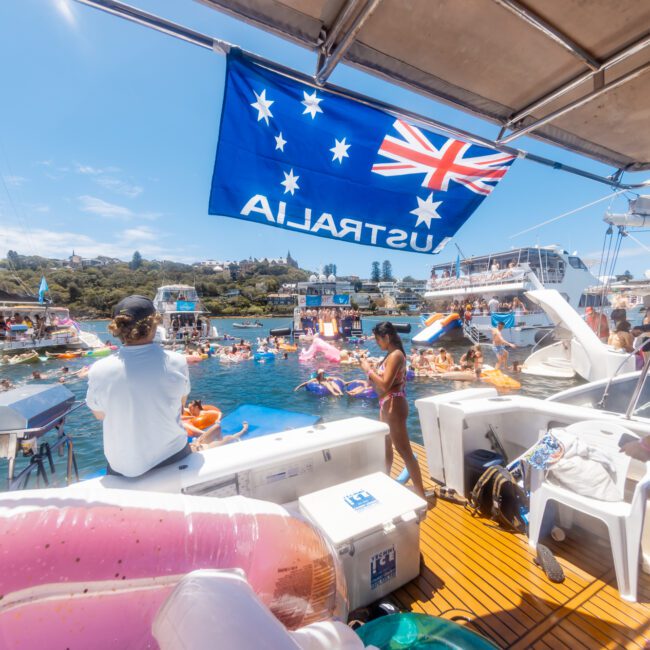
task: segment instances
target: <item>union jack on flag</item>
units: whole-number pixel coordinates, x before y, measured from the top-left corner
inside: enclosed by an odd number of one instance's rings
[[[469,143],[447,138],[439,149],[417,128],[399,119],[394,122],[393,126],[403,139],[388,135],[383,138],[378,154],[395,161],[390,163],[377,163],[372,166],[372,171],[385,176],[398,176],[412,174],[424,174],[422,186],[434,190],[448,191],[451,180],[461,184],[477,194],[489,195],[499,181],[505,174],[514,156],[501,153],[471,157]]]

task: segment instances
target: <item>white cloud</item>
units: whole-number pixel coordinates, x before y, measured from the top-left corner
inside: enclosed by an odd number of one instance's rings
[[[143,241],[154,241],[160,238],[159,233],[146,226],[142,226],[125,230],[120,233],[120,238],[124,243]]]
[[[18,187],[24,184],[28,179],[24,177],[16,175],[5,175],[4,180],[6,184],[12,187]]]
[[[129,183],[112,177],[104,176],[98,176],[95,180],[99,185],[116,193],[131,198],[135,198],[143,192],[143,187]]]
[[[84,175],[97,176],[109,173],[115,173],[121,171],[120,168],[114,166],[110,166],[103,168],[94,167],[90,165],[75,163],[75,170],[79,173]]]
[[[149,230],[145,227],[126,230],[119,234],[116,241],[98,241],[91,237],[79,233],[41,229],[31,229],[30,246],[27,242],[24,229],[0,225],[0,239],[7,250],[15,250],[21,254],[31,254],[60,259],[66,259],[73,251],[83,257],[92,258],[101,255],[128,260],[136,248],[146,259],[165,259],[188,263],[195,260],[178,254],[178,246],[170,249],[158,245],[155,240],[165,236]]]
[[[97,197],[86,195],[78,196],[81,211],[98,216],[102,218],[111,219],[127,220],[140,219],[154,220],[161,216],[160,213],[148,212],[135,212],[128,207],[111,203]]]

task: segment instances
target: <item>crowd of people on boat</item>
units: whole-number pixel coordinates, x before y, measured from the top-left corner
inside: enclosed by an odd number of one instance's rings
[[[516,296],[509,300],[502,297],[500,300],[496,295],[488,298],[481,296],[469,296],[464,300],[455,299],[448,302],[443,305],[442,311],[446,313],[456,313],[467,321],[471,320],[473,316],[486,315],[490,315],[495,313],[504,314],[510,313],[523,314],[530,312],[530,308],[526,306],[524,300]]]
[[[314,334],[319,332],[319,322],[335,323],[339,332],[346,330],[359,329],[361,316],[359,310],[351,308],[317,307],[301,309],[299,314],[300,328],[308,334]]]
[[[23,314],[16,312],[12,316],[0,314],[0,339],[4,339],[17,335],[12,333],[19,331],[15,326],[25,326],[19,329],[24,331],[28,337],[42,338],[57,328],[58,322],[56,315],[42,316],[36,313],[33,320],[28,314]]]
[[[166,333],[169,339],[176,340],[195,341],[209,337],[210,324],[208,318],[202,318],[198,316],[195,318],[193,314],[177,314],[172,317]]]

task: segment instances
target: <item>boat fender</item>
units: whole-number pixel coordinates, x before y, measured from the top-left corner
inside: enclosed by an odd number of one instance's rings
[[[290,336],[292,333],[292,329],[289,327],[283,327],[281,328],[275,328],[270,330],[269,332],[270,336],[275,337],[286,336]]]

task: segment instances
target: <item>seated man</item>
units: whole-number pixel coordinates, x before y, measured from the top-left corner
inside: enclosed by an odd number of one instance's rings
[[[190,389],[187,362],[179,353],[164,350],[161,346],[153,342],[160,319],[150,299],[135,295],[123,299],[114,309],[114,317],[108,330],[125,344],[117,352],[94,363],[90,369],[86,401],[93,414],[103,422],[104,452],[108,462],[107,474],[138,477],[152,469],[175,463],[191,453],[186,434],[181,422],[181,411]]]

